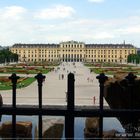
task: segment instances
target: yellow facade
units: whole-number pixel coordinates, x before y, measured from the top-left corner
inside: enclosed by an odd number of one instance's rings
[[[137,48],[130,44],[86,44],[82,42],[70,41],[66,42],[62,42],[59,44],[16,44],[14,45],[10,48],[11,52],[15,53],[19,55],[19,61],[22,62],[34,62],[51,61],[49,62],[55,61],[59,61],[78,62],[111,62],[126,63],[127,61],[127,56],[130,54],[136,54],[137,52]]]

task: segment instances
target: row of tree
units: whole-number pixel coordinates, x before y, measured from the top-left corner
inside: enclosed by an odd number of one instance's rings
[[[10,50],[9,52],[9,49],[4,49],[0,50],[0,63],[5,63],[14,62],[18,62],[18,55],[14,53],[13,54]]]
[[[128,54],[127,62],[130,63],[139,64],[140,62],[140,54],[130,54],[129,56]]]

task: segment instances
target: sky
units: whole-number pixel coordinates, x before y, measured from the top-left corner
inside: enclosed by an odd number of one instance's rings
[[[103,44],[104,43],[108,44],[112,43],[116,43],[120,44],[124,42],[127,43],[132,44],[137,47],[140,47],[140,0],[0,0],[0,46],[11,46],[16,43],[59,43],[63,41],[68,41],[73,40],[88,43],[98,44],[99,43]]]

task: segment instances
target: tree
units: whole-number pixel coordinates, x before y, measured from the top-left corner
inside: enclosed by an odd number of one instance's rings
[[[16,62],[18,61],[18,55],[14,53],[13,54],[10,50],[9,52],[9,49],[2,49],[4,50],[0,50],[0,63],[11,62],[11,61]]]
[[[130,63],[134,63],[139,64],[140,62],[140,54],[130,54],[129,56],[128,54],[127,62]]]

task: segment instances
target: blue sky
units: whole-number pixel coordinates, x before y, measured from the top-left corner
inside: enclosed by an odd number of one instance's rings
[[[88,43],[123,43],[124,39],[128,43],[135,45],[136,47],[140,47],[140,5],[140,0],[0,0],[0,44],[5,46],[9,45],[13,45],[15,43],[58,43],[62,41],[74,40],[81,41]]]

